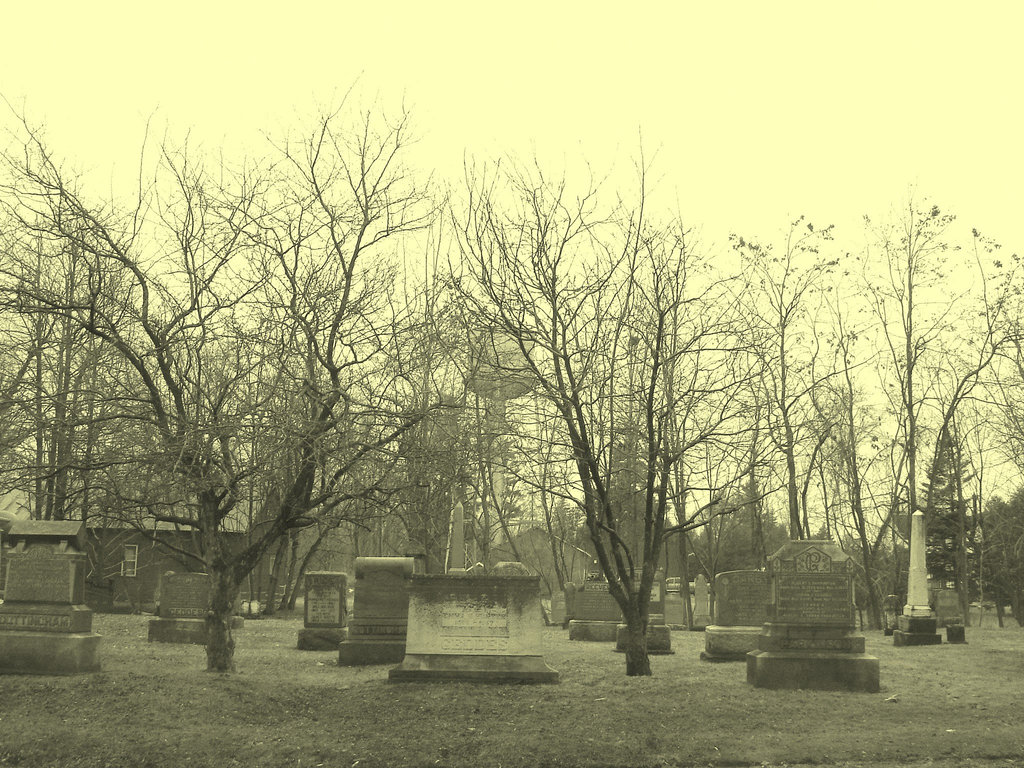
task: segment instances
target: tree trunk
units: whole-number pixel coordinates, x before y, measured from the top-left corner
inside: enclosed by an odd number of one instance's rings
[[[632,602],[625,614],[627,632],[626,655],[626,676],[648,676],[652,675],[647,647],[647,621],[642,619],[638,605]]]
[[[290,553],[287,574],[285,582],[285,589],[279,606],[279,610],[287,610],[292,596],[296,589],[297,581],[296,572],[299,561],[298,553],[299,549],[299,530],[292,530],[289,535]]]
[[[210,609],[206,617],[207,635],[207,672],[235,672],[233,656],[235,644],[231,629],[235,601],[237,597],[239,585],[233,578],[233,569],[221,562],[209,568],[211,580],[211,594]]]
[[[282,536],[279,541],[277,550],[274,557],[273,563],[268,576],[265,596],[266,594],[264,613],[267,615],[275,615],[277,608],[277,600],[276,596],[278,587],[280,582],[280,574],[284,559],[287,553],[288,541],[287,536]]]
[[[297,570],[295,582],[295,586],[292,587],[287,606],[288,610],[294,610],[296,606],[297,598],[299,591],[297,586],[302,580],[310,563],[317,552],[330,529],[325,526],[318,532],[318,535],[303,558]]]

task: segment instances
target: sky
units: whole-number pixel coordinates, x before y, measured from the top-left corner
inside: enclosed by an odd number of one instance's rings
[[[912,195],[930,199],[1014,251],[1024,250],[1022,115],[1021,3],[858,3],[780,2],[689,3],[519,2],[514,3],[186,2],[11,3],[4,6],[0,55],[0,96],[46,128],[52,150],[103,182],[134,172],[148,124],[151,137],[182,136],[233,155],[264,152],[264,135],[308,124],[318,105],[335,103],[354,83],[362,102],[409,106],[419,136],[415,165],[457,183],[465,157],[538,156],[546,166],[576,168],[582,158],[598,171],[629,172],[640,147],[653,162],[660,204],[678,210],[709,246],[724,245],[729,232],[768,238],[800,213],[857,240],[862,214],[880,217]],[[13,114],[4,106],[0,126],[11,127]]]

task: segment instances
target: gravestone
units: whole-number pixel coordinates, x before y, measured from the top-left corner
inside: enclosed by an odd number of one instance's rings
[[[92,610],[85,605],[85,577],[88,566],[85,523],[80,521],[19,521],[13,521],[4,537],[5,591],[4,601],[0,606],[0,673],[47,674],[70,674],[100,670],[98,654],[100,636],[92,631]]]
[[[963,624],[953,624],[951,623],[946,625],[946,637],[947,643],[954,644],[964,644],[967,642],[965,636],[965,628]]]
[[[324,650],[337,651],[340,643],[345,639],[347,582],[347,575],[341,572],[313,571],[305,574],[304,620],[304,628],[298,631],[298,650]]]
[[[408,633],[405,654],[401,664],[389,671],[389,681],[457,680],[461,681],[537,683],[558,681],[558,673],[545,664],[542,653],[542,625],[539,577],[526,575],[515,564],[497,565],[489,576],[451,573],[442,575],[414,574],[409,581]]]
[[[929,604],[928,581],[926,562],[926,523],[924,514],[919,509],[911,517],[911,532],[910,561],[908,571],[907,601],[897,621],[897,627],[892,634],[894,647],[913,647],[941,643],[941,636],[937,631],[937,619]]]
[[[696,576],[694,581],[693,604],[693,614],[690,629],[692,631],[703,631],[711,622],[709,603],[709,592],[706,578],[702,572]]]
[[[937,589],[934,595],[934,603],[938,629],[952,624],[963,624],[963,616],[958,591],[954,589]]]
[[[617,628],[622,619],[621,609],[614,597],[610,594],[607,583],[599,572],[592,572],[588,576],[581,589],[576,590],[574,606],[574,618],[569,623],[569,640],[576,641],[616,642]]]
[[[207,616],[209,612],[211,589],[210,575],[203,573],[166,571],[161,575],[159,585],[159,598],[157,618],[150,620],[148,627],[148,641],[153,642],[206,645],[208,638]],[[231,616],[231,630],[242,629],[245,621],[239,616]]]
[[[856,632],[855,610],[853,597],[855,562],[830,540],[793,540],[781,547],[769,560],[769,600],[767,620],[758,638],[757,650],[747,653],[747,681],[756,687],[776,689],[808,689],[877,692],[879,688],[879,663],[877,658],[864,653],[865,637]]]
[[[353,612],[348,624],[347,637],[339,645],[339,665],[346,666],[391,663],[401,662],[405,655],[409,598],[406,584],[416,571],[417,561],[411,557],[358,557],[355,562],[355,586]]]
[[[674,632],[686,629],[686,614],[683,595],[681,591],[682,587],[681,579],[677,577],[669,577],[665,583],[664,614],[666,625]]]
[[[566,598],[564,593],[560,591],[552,592],[550,603],[551,607],[550,612],[550,624],[557,626],[564,626],[566,619]]]
[[[898,596],[890,594],[883,600],[883,632],[885,636],[892,636],[893,632],[897,626],[898,616],[900,609],[899,599]]]
[[[576,597],[580,586],[571,582],[566,584],[564,592],[565,596],[565,617],[562,626],[568,629],[569,623],[576,617]]]
[[[739,570],[720,573],[715,576],[715,611],[714,622],[705,628],[705,648],[700,657],[708,661],[745,661],[747,653],[756,649],[762,626],[766,620],[769,598],[768,573],[748,570]]]
[[[665,619],[665,592],[663,574],[659,571],[652,583],[648,608],[647,647],[649,654],[672,654],[670,629],[667,625]],[[616,651],[625,652],[628,641],[628,627],[621,619],[616,628]],[[637,574],[635,582],[638,586],[643,572]]]

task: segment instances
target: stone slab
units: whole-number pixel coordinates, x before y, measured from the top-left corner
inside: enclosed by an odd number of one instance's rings
[[[370,640],[354,639],[350,637],[339,644],[337,649],[339,654],[338,666],[356,666],[400,663],[405,656],[406,641],[404,637],[400,640]]]
[[[664,600],[665,622],[671,626],[681,626],[685,625],[685,608],[683,599],[680,593],[676,592],[667,592]]]
[[[767,572],[749,570],[726,571],[718,574],[714,578],[715,598],[715,615],[714,626],[761,626],[767,619],[769,599],[769,584]]]
[[[208,637],[205,619],[180,619],[159,618],[150,620],[148,627],[148,642],[154,642],[206,645]],[[236,616],[231,618],[231,627],[232,631],[244,628],[244,619]]]
[[[493,655],[407,654],[400,665],[389,671],[389,682],[425,682],[443,680],[502,683],[558,683],[559,673],[548,666],[540,655],[517,655],[513,656]]]
[[[209,575],[204,573],[181,572],[167,571],[161,575],[159,588],[160,592],[158,614],[160,618],[171,619],[204,619],[209,610],[211,583]]]
[[[595,621],[573,620],[569,622],[569,640],[574,641],[599,642],[615,642],[617,638],[618,621]]]
[[[36,604],[6,602],[0,605],[0,632],[13,631],[65,633],[76,634],[86,634],[92,631],[92,610],[85,605],[70,605]]]
[[[825,651],[755,651],[747,654],[747,682],[759,688],[776,689],[794,689],[837,690],[874,693],[879,691],[879,659],[865,654],[838,654]]]
[[[704,638],[705,646],[699,657],[703,660],[715,662],[722,661],[745,661],[748,653],[757,649],[759,635],[762,628],[753,626],[731,626],[709,625],[705,630]]]
[[[905,647],[942,644],[942,636],[937,633],[911,633],[896,629],[892,634],[894,647]]]
[[[298,632],[297,650],[327,651],[338,651],[340,643],[345,639],[347,633],[344,628],[302,628]]]
[[[304,627],[308,629],[313,628],[340,628],[346,625],[347,576],[344,572],[313,571],[305,574],[304,581],[305,594],[304,599]]]
[[[663,624],[649,624],[647,630],[647,650],[649,655],[669,655],[675,653],[671,648],[671,634],[668,626]],[[628,627],[623,623],[616,626],[616,651],[625,653],[628,641]]]
[[[52,603],[71,605],[85,603],[85,575],[88,565],[86,555],[77,553],[57,553],[42,545],[36,544],[24,551],[10,550],[5,553],[6,567],[5,602]]]
[[[0,674],[27,674],[60,675],[100,671],[99,650],[101,636],[94,633],[65,633],[19,631],[0,633]]]
[[[948,624],[946,627],[946,642],[953,644],[964,644],[967,642],[965,636],[965,627],[961,624]]]

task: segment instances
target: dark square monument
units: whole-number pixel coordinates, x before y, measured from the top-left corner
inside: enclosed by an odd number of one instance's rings
[[[299,630],[297,646],[299,650],[324,650],[337,651],[340,643],[345,637],[346,618],[347,576],[344,572],[312,571],[306,573],[304,579],[305,592],[304,603],[304,628]]]

